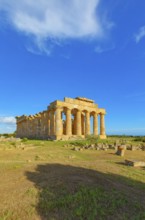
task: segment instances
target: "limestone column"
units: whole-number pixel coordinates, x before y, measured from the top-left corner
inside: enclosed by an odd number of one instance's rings
[[[48,125],[47,124],[48,127],[48,137],[51,133],[50,132],[50,118],[48,118],[48,123],[47,121]]]
[[[85,133],[85,119],[84,114],[81,114],[81,120],[82,126],[81,124],[82,128],[82,135],[86,134]]]
[[[74,119],[71,119],[72,127],[72,135],[74,135],[75,134],[74,129]]]
[[[66,135],[71,136],[72,134],[72,124],[71,113],[71,109],[67,108],[66,111]]]
[[[77,124],[76,115],[76,111],[74,115],[73,127],[74,135],[78,134],[76,132],[76,122]]]
[[[36,137],[35,136],[35,118],[33,118],[32,123],[32,138]]]
[[[54,111],[51,110],[50,113],[50,135],[54,135],[55,133],[54,129],[55,121],[54,123],[55,118]]]
[[[94,113],[93,127],[93,132],[95,136],[98,136],[98,117],[97,113]]]
[[[20,137],[21,133],[20,134],[21,130],[20,123],[17,122],[16,133],[16,137]]]
[[[82,127],[81,120],[81,111],[79,110],[77,110],[76,115],[76,135],[80,135],[78,136],[82,135],[82,134],[81,125]]]
[[[90,135],[90,113],[88,112],[86,112],[86,116],[85,125],[85,135]]]
[[[29,117],[27,120],[27,124],[28,134],[29,139],[31,136],[31,122]]]
[[[100,115],[100,136],[101,138],[105,138],[106,137],[105,130],[105,124],[104,115],[102,112]]]
[[[27,132],[26,119],[23,123],[23,137],[26,137],[27,133]]]
[[[55,112],[55,135],[58,136],[62,136],[62,120],[61,115],[62,109],[61,108],[57,108]]]

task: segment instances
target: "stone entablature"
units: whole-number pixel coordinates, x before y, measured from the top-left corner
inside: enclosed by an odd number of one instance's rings
[[[105,109],[97,107],[99,106],[92,100],[86,98],[78,97],[74,99],[65,97],[63,102],[57,100],[53,102],[48,106],[47,110],[34,115],[28,115],[30,116],[23,115],[19,117],[16,117],[17,123],[17,137],[23,138],[24,137],[38,139],[57,139],[55,140],[64,139],[68,139],[74,136],[79,136],[84,137],[90,134],[90,117],[93,116],[93,134],[97,137],[99,135],[102,139],[106,138],[105,129],[105,121],[104,117],[106,113]],[[98,117],[100,114],[100,134],[98,134]]]

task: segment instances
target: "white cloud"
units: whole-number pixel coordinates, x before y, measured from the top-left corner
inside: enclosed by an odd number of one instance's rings
[[[0,133],[11,133],[15,131],[16,129],[16,121],[15,117],[11,116],[2,116],[1,114],[0,119]]]
[[[115,49],[115,45],[113,44],[111,44],[108,46],[104,45],[106,46],[102,46],[100,45],[96,46],[95,51],[95,52],[99,54],[110,51],[111,50]]]
[[[4,12],[8,19],[10,24],[19,31],[24,32],[26,35],[31,36],[35,39],[35,42],[40,50],[41,51],[49,54],[49,48],[47,48],[45,43],[48,39],[56,43],[57,41],[67,39],[78,39],[90,37],[95,39],[103,36],[104,30],[104,26],[103,21],[101,24],[101,19],[98,11],[98,7],[101,0],[36,0],[18,0],[20,1],[12,0],[0,0],[0,10]],[[34,48],[28,47],[28,51],[35,52]]]
[[[137,34],[135,35],[135,39],[136,43],[138,43],[143,39],[141,38],[145,38],[145,26],[142,26],[139,30]]]
[[[11,116],[7,117],[0,117],[0,123],[7,124],[15,124],[16,122],[16,121],[15,117]]]

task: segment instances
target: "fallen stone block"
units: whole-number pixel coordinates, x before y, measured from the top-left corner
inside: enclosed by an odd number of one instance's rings
[[[118,146],[117,149],[116,155],[123,156],[124,156],[125,150],[126,150],[126,146],[122,145],[123,146]]]
[[[138,167],[145,167],[145,162],[144,161],[132,160],[125,160],[125,164],[129,166]]]

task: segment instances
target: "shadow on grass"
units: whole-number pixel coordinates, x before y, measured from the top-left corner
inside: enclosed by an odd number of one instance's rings
[[[125,166],[129,166],[125,164],[125,160],[124,162],[116,162],[116,164],[122,165]]]
[[[47,219],[50,220],[82,220],[97,220],[102,219],[106,220],[118,219],[116,220],[131,219],[145,219],[145,188],[144,184],[138,181],[132,180],[122,176],[121,175],[107,174],[92,170],[84,168],[76,167],[67,165],[55,164],[49,164],[45,165],[38,165],[36,171],[37,172],[26,172],[27,178],[34,183],[37,188],[39,192],[38,197],[38,203],[36,208],[39,216],[43,220]]]

